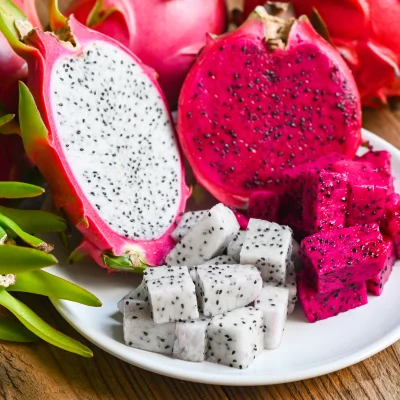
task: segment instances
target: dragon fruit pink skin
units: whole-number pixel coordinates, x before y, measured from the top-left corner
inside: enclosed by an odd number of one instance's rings
[[[67,15],[74,14],[78,21],[121,42],[140,58],[143,62],[156,70],[159,75],[159,82],[171,106],[176,106],[180,89],[187,73],[197,54],[205,44],[207,33],[218,34],[223,33],[226,23],[226,10],[223,0],[108,0],[104,1],[80,0],[72,3],[71,8],[67,11]],[[154,23],[149,23],[149,15]]]
[[[384,240],[387,247],[385,259],[383,260],[382,267],[379,273],[374,277],[367,281],[367,288],[369,292],[377,296],[381,295],[384,289],[384,286],[388,280],[390,276],[396,259],[395,254],[395,250],[393,242],[390,238],[384,236]]]
[[[170,235],[190,193],[184,181],[184,172],[166,103],[155,79],[155,73],[143,64],[128,50],[113,39],[88,29],[72,17],[67,21],[61,14],[57,15],[59,27],[66,26],[70,33],[68,40],[77,40],[76,48],[63,44],[54,36],[37,30],[29,31],[29,26],[24,33],[29,33],[29,46],[16,40],[15,22],[25,27],[25,17],[12,3],[5,0],[1,6],[7,10],[7,19],[3,19],[3,32],[17,53],[28,60],[30,71],[28,82],[31,94],[24,84],[20,86],[20,122],[25,148],[30,158],[38,167],[50,186],[55,205],[64,211],[85,237],[85,241],[72,258],[77,258],[86,250],[101,266],[132,271],[145,265],[160,265],[174,244]],[[162,152],[154,148],[155,156],[145,158],[154,171],[157,165],[162,165],[169,170],[166,175],[147,175],[156,182],[160,179],[168,185],[168,190],[161,182],[157,185],[164,199],[160,209],[155,202],[153,210],[159,210],[160,218],[153,225],[145,223],[134,228],[135,220],[142,213],[151,215],[152,205],[137,197],[134,179],[143,173],[133,158],[127,159],[125,155],[117,158],[120,148],[130,149],[129,143],[140,138],[132,132],[133,123],[127,125],[125,121],[117,126],[116,120],[112,118],[122,106],[118,101],[123,101],[125,115],[135,118],[131,108],[125,107],[126,100],[106,93],[117,87],[118,76],[110,71],[116,59],[127,68],[139,71],[142,78],[136,78],[134,72],[125,75],[133,80],[123,85],[136,85],[128,96],[141,96],[135,92],[135,88],[146,87],[146,98],[155,103],[153,118],[161,118],[157,132],[166,144]],[[83,58],[99,57],[106,66],[90,76],[99,76],[104,72],[104,80],[99,82],[100,87],[106,80],[111,86],[102,89],[101,96],[90,97],[97,87],[89,81],[80,92],[76,102],[69,101],[74,92],[73,85],[87,79],[86,70],[82,65]],[[121,132],[113,140],[121,139],[121,146],[112,148],[104,153],[97,146],[117,129]],[[64,86],[65,77],[61,76],[60,67],[67,69],[68,63],[74,63],[76,81]],[[106,101],[101,106],[107,111],[110,106],[114,113],[103,116],[99,107],[93,107],[95,114],[91,114],[90,101]],[[132,187],[131,196],[123,196],[133,203],[128,207],[117,194]],[[121,170],[116,176],[110,177],[106,173],[118,170],[118,162],[123,172],[124,182],[113,179],[119,179]],[[79,103],[84,96],[85,115],[79,117]],[[147,179],[136,182],[145,191],[150,183]],[[136,176],[127,174],[129,162],[133,163],[129,171],[136,167]],[[106,183],[107,188],[95,184],[100,177],[99,173],[105,176],[100,183]],[[117,167],[105,170],[101,165],[106,162]],[[66,106],[72,108],[76,106],[78,110],[69,110],[68,117],[63,113]],[[78,162],[87,163],[90,157],[94,168],[84,163],[77,169]],[[90,62],[88,68],[98,68],[99,62]],[[95,149],[89,148],[85,138],[91,139]],[[122,136],[128,126],[132,136]],[[124,214],[124,224],[118,227],[118,222]],[[68,126],[68,135],[63,137],[64,126]],[[86,118],[92,118],[91,125],[85,125]],[[94,142],[91,136],[100,132]],[[108,201],[111,206],[100,207]],[[156,145],[146,141],[147,147]],[[138,111],[138,102],[132,103]],[[72,164],[66,155],[74,159]],[[125,73],[120,66],[119,74]],[[132,207],[135,200],[139,206]],[[138,213],[128,218],[131,212]],[[142,129],[150,129],[148,124]],[[81,158],[75,157],[81,152]],[[107,150],[109,145],[104,143]]]
[[[360,143],[360,103],[356,87],[350,71],[338,53],[315,32],[307,20],[299,19],[289,26],[285,20],[270,16],[260,6],[238,30],[215,39],[211,38],[190,71],[182,89],[179,102],[178,132],[183,150],[194,171],[197,181],[223,203],[239,208],[246,208],[250,194],[254,191],[275,189],[280,186],[282,170],[310,161],[334,151],[353,157]],[[288,37],[281,35],[277,32],[288,32]]]
[[[353,283],[342,288],[325,293],[316,293],[308,284],[302,273],[297,275],[297,281],[298,297],[307,318],[312,323],[335,316],[339,314],[361,306],[367,304],[368,302],[366,287],[366,282],[361,282]]]
[[[340,289],[349,284],[369,280],[381,271],[387,252],[387,247],[381,235],[377,224],[359,225],[353,227],[321,232],[305,238],[301,243],[301,250],[304,278],[308,279],[309,286],[319,293],[325,293]]]
[[[15,112],[18,108],[18,80],[26,80],[28,72],[25,60],[16,54],[8,43],[5,37],[0,32],[0,76],[2,77],[0,81],[0,102],[4,104],[9,112]],[[14,2],[27,16],[33,26],[41,28],[41,24],[36,11],[34,0],[15,0]]]

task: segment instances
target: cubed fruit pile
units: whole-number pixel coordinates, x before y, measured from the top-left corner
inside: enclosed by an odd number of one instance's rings
[[[185,213],[172,236],[179,241],[167,257],[168,266],[147,269],[144,273],[142,283],[119,302],[119,310],[124,313],[124,335],[127,345],[137,348],[170,355],[183,360],[198,362],[206,360],[238,368],[247,368],[263,349],[276,349],[280,345],[288,313],[293,312],[297,297],[294,259],[298,262],[298,245],[293,246],[292,229],[266,220],[250,219],[246,231],[241,231],[237,218],[231,210],[220,203],[209,210]]]

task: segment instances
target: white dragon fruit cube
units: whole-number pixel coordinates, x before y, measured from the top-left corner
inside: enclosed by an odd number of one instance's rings
[[[147,293],[147,289],[145,281],[142,281],[139,286],[134,289],[126,295],[118,302],[117,306],[120,312],[123,313],[124,311],[124,306],[126,301],[129,300],[141,300],[147,302],[148,300]]]
[[[169,266],[150,267],[145,269],[144,273],[143,274],[143,279],[146,283],[148,280],[157,279],[163,277],[177,276],[188,273],[187,272],[187,267],[185,266],[171,266],[167,265]]]
[[[195,287],[186,267],[179,275],[161,276],[156,279],[150,279],[146,280],[148,296],[154,322],[160,324],[168,322],[191,319],[195,319],[199,317],[196,294]]]
[[[292,231],[289,227],[262,220],[254,219],[250,219],[245,238],[240,255],[240,264],[250,264],[254,265],[260,270],[263,281],[270,282],[284,283],[286,279],[286,271],[290,258],[292,250]]]
[[[124,307],[124,313],[123,326],[124,340],[127,345],[135,348],[162,354],[172,354],[174,345],[175,327],[175,322],[171,322],[164,324],[156,324],[151,317],[151,311],[147,302],[135,300],[126,300]]]
[[[234,257],[235,262],[239,263],[240,261],[240,254],[245,238],[246,232],[241,230],[236,234],[230,242],[227,247],[227,255],[232,257],[233,259]]]
[[[171,235],[172,239],[176,242],[179,242],[197,222],[209,211],[207,210],[203,210],[199,211],[194,211],[186,212],[182,217],[174,230]]]
[[[264,324],[264,348],[272,350],[278,348],[280,345],[287,317],[288,302],[289,296],[289,290],[285,288],[271,286],[267,284],[263,288],[259,296],[255,302],[255,308],[262,311]]]
[[[207,327],[208,345],[206,356],[207,360],[214,363],[223,364],[232,367],[242,369],[248,368],[256,357],[262,352],[264,345],[263,320],[263,312],[252,307],[244,307],[229,312],[222,315],[215,316]]]
[[[256,299],[262,288],[262,280],[259,272],[254,266],[248,265],[216,265],[212,266],[200,266],[195,269],[195,282],[199,308],[203,312],[205,316],[213,316],[239,308],[247,305]]]
[[[239,230],[239,225],[234,214],[230,209],[219,203],[208,211],[189,231],[171,251],[166,258],[167,265],[179,265],[192,266],[199,265],[211,259],[216,256],[221,255],[233,237]]]
[[[200,315],[199,319],[180,322],[176,323],[174,347],[173,350],[173,356],[178,359],[194,362],[200,362],[204,361],[208,342],[206,332],[210,319]]]

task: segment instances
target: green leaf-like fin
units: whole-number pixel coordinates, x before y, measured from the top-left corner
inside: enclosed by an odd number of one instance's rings
[[[68,351],[85,357],[92,357],[93,355],[91,350],[79,342],[58,331],[49,325],[23,303],[9,294],[6,290],[0,290],[0,304],[2,305],[15,315],[23,325],[36,335],[51,344]]]
[[[0,213],[6,216],[15,222],[25,232],[37,234],[51,232],[64,232],[67,228],[67,224],[65,220],[59,216],[50,212],[35,210],[21,210],[0,206]]]
[[[35,249],[7,244],[0,246],[0,274],[16,274],[27,271],[32,271],[36,270],[57,264],[57,259],[52,255]]]
[[[147,264],[143,263],[139,258],[139,257],[132,254],[127,254],[120,256],[116,256],[108,252],[104,252],[102,256],[102,261],[108,268],[120,271],[135,273],[142,274],[145,269],[147,268]]]
[[[49,20],[50,26],[52,31],[55,32],[59,29],[63,28],[67,23],[67,18],[59,11],[58,2],[57,0],[49,0]]]
[[[48,140],[48,131],[45,125],[31,93],[27,86],[23,82],[19,82],[19,117],[21,133],[21,136],[23,140],[25,149],[30,149],[33,142],[39,139],[46,141]]]
[[[12,291],[33,293],[50,297],[72,301],[89,306],[98,307],[102,305],[99,299],[91,293],[84,289],[70,282],[44,271],[31,271],[18,274],[16,283],[7,289],[9,292]]]
[[[10,341],[17,342],[32,342],[38,339],[38,337],[27,329],[24,325],[19,322],[12,321],[5,318],[0,318],[0,340]]]
[[[25,183],[19,182],[0,182],[0,198],[15,199],[28,198],[35,197],[39,196],[46,191],[41,187]]]

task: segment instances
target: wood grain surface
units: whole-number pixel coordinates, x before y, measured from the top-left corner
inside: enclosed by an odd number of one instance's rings
[[[81,341],[94,350],[94,359],[84,359],[53,347],[43,342],[28,345],[0,343],[0,398],[10,400],[45,400],[144,399],[180,400],[205,399],[250,399],[312,400],[316,399],[331,400],[341,399],[360,400],[369,399],[400,400],[400,341],[375,356],[349,368],[317,378],[286,384],[256,387],[237,387],[215,386],[186,382],[157,375],[132,366],[110,355],[88,342],[70,327],[56,311],[48,300],[39,296],[21,294],[20,299],[30,304],[37,313],[56,328]],[[364,127],[376,133],[400,149],[400,109],[395,106],[378,110],[364,109]],[[42,0],[41,11],[45,8]]]

